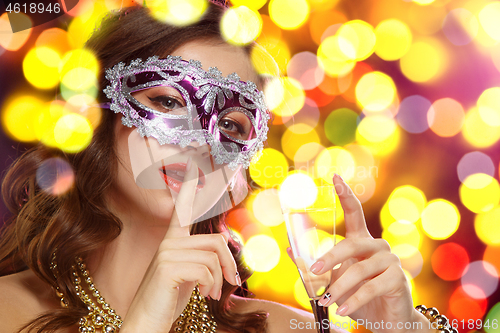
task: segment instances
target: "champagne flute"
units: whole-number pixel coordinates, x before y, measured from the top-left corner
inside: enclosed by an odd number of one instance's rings
[[[317,328],[319,333],[329,332],[328,307],[319,306],[318,301],[329,286],[332,278],[332,269],[320,275],[313,274],[310,269],[311,265],[327,252],[332,249],[335,243],[335,194],[333,185],[322,185],[314,188],[304,189],[289,189],[284,193],[280,194],[280,202],[286,225],[288,238],[293,254],[295,262],[309,298],[315,316],[315,320],[318,324]]]

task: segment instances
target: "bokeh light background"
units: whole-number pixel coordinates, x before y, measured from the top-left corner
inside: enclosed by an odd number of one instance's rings
[[[500,319],[500,184],[500,1],[486,0],[235,0],[220,25],[225,39],[237,45],[244,45],[256,40],[261,47],[255,48],[251,58],[261,74],[277,74],[267,54],[273,55],[281,76],[270,80],[265,88],[269,105],[275,115],[263,157],[249,168],[254,193],[228,216],[228,222],[244,249],[245,261],[255,272],[248,282],[250,290],[259,297],[310,310],[309,303],[295,267],[286,254],[288,243],[279,204],[279,187],[286,180],[288,186],[312,186],[319,181],[330,182],[334,172],[339,173],[351,186],[363,205],[371,234],[386,239],[400,258],[412,287],[414,303],[436,307],[451,319],[457,319],[460,332],[483,330],[489,333],[500,331],[492,322]],[[3,170],[26,148],[38,142],[72,154],[84,149],[99,122],[101,110],[95,106],[97,61],[82,45],[106,11],[130,5],[133,1],[80,1],[77,7],[57,20],[12,35],[6,14],[0,16],[0,86],[2,134],[0,145]],[[204,0],[145,1],[158,19],[181,25],[196,21],[207,7]],[[37,173],[37,183],[54,195],[63,195],[71,186],[75,175],[68,164],[59,157],[45,162]],[[336,228],[342,236],[343,218],[339,210]],[[335,304],[330,311],[333,322],[344,322],[349,319],[334,316]],[[2,218],[9,216],[2,205]],[[19,14],[22,21],[30,18]]]

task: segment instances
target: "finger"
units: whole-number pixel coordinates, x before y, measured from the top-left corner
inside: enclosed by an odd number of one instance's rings
[[[160,262],[170,262],[193,263],[207,266],[214,280],[212,289],[209,292],[210,296],[215,299],[219,300],[223,283],[223,276],[220,262],[218,256],[215,252],[198,250],[190,249],[192,250],[178,249],[171,249],[162,253],[159,257]]]
[[[337,311],[338,315],[346,316],[356,311],[377,297],[384,296],[391,296],[398,297],[403,290],[409,288],[407,281],[401,268],[396,265],[392,265],[381,274],[370,280],[364,284],[352,295],[344,302],[339,307]]]
[[[379,252],[390,253],[391,250],[389,244],[383,239],[352,238],[346,238],[333,247],[331,250],[326,253],[311,266],[311,271],[316,274],[322,274],[328,270],[329,270],[351,258],[363,259],[369,257]]]
[[[360,202],[351,189],[339,175],[335,174],[333,178],[333,182],[342,207],[344,211],[344,215],[346,231],[346,238],[351,237],[372,237],[368,230],[365,219],[362,207]]]
[[[237,265],[231,252],[227,245],[227,241],[222,234],[210,234],[208,235],[193,235],[189,237],[169,239],[169,240],[162,243],[159,248],[159,255],[163,256],[163,252],[167,252],[171,249],[191,249],[212,252],[217,254],[224,278],[233,285],[241,285],[241,283],[237,269]]]
[[[290,258],[294,263],[295,264],[296,264],[292,249],[290,248],[292,247],[288,247],[286,250],[288,255]]]
[[[323,306],[328,306],[342,298],[354,288],[358,285],[363,284],[364,281],[371,279],[385,271],[392,265],[397,263],[395,255],[389,254],[377,254],[370,258],[356,263],[347,268],[347,270],[339,277],[335,281],[327,290],[319,302]]]
[[[187,163],[186,173],[180,190],[175,201],[175,206],[165,238],[176,238],[189,236],[189,226],[191,222],[192,210],[196,190],[196,186],[198,182],[198,167],[195,161],[194,162],[190,156]]]
[[[200,293],[204,296],[209,296],[214,284],[214,279],[208,267],[204,264],[192,263],[183,263],[182,265],[172,262],[166,262],[156,266],[163,271],[159,276],[161,276],[163,281],[172,281],[173,285],[170,286],[177,291],[179,285],[181,285],[186,282],[195,282],[199,284]]]

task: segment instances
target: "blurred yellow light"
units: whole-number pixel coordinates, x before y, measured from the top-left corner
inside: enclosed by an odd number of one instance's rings
[[[325,147],[324,147],[318,143],[313,142],[309,142],[304,144],[300,146],[293,157],[293,160],[295,164],[308,162],[313,160],[318,154],[321,151],[325,149]]]
[[[267,0],[231,0],[231,2],[233,5],[234,6],[245,6],[254,10],[258,10],[264,6],[266,4]]]
[[[67,100],[76,95],[84,94],[89,95],[93,98],[97,97],[98,90],[97,87],[97,78],[99,70],[99,64],[93,53],[85,49],[76,49],[66,53],[61,62],[59,69],[61,80],[61,95]]]
[[[291,126],[286,130],[281,139],[282,150],[287,157],[294,160],[295,155],[301,146],[308,143],[320,143],[319,137],[314,128],[308,125],[299,123]],[[296,128],[299,127],[299,129]]]
[[[146,3],[151,12],[151,15],[159,21],[177,26],[186,26],[194,23],[201,19],[208,7],[208,2],[205,0],[147,0]]]
[[[97,78],[95,74],[90,70],[86,68],[78,67],[80,68],[75,68],[70,70],[62,77],[61,82],[66,88],[76,91],[85,91],[88,89],[97,85]]]
[[[392,79],[384,73],[376,71],[363,75],[357,84],[355,89],[357,101],[361,107],[371,111],[380,111],[384,110],[394,101],[396,94],[396,87]]]
[[[470,210],[475,213],[484,213],[496,207],[500,202],[500,186],[497,180],[489,175],[482,173],[478,173],[468,176],[460,186],[460,190],[459,190],[461,202]]]
[[[373,53],[376,42],[376,36],[373,27],[367,22],[360,20],[353,20],[342,25],[339,29],[337,33],[339,40],[339,45],[341,50],[349,59],[359,61],[366,59]]]
[[[417,82],[426,82],[436,78],[445,70],[445,66],[448,61],[445,48],[441,44],[441,43],[434,39],[427,38],[414,42],[407,53],[401,58],[400,62],[401,70],[406,77],[412,81]]]
[[[405,220],[413,223],[419,220],[421,214],[424,209],[427,202],[425,194],[419,189],[410,185],[405,185],[397,188],[391,193],[387,202],[389,211],[392,216],[395,220]]]
[[[3,33],[0,33],[0,46],[9,51],[16,51],[20,49],[30,37],[32,29],[23,30],[14,34],[12,31],[12,29],[7,13],[3,13],[0,17],[0,31]],[[16,19],[24,26],[32,26],[31,20],[28,16],[21,12],[16,14]]]
[[[289,77],[278,78],[283,90],[283,98],[279,104],[277,102],[280,100],[274,100],[275,97],[267,97],[266,101],[271,101],[271,105],[277,105],[276,107],[272,108],[269,106],[271,108],[272,112],[281,117],[289,117],[295,114],[301,110],[304,105],[305,101],[305,93],[301,86],[300,82],[293,78]],[[279,94],[276,99],[280,97]]]
[[[484,121],[479,112],[478,108],[473,108],[468,111],[465,117],[465,122],[463,128],[462,133],[464,137],[469,143],[475,147],[482,148],[489,147],[495,144],[500,138],[500,127],[492,126]]]
[[[422,242],[421,236],[418,230],[414,224],[410,223],[405,223],[402,221],[395,221],[388,226],[382,233],[382,238],[386,240],[390,244],[392,248],[397,248],[399,253],[398,254],[401,258],[406,258],[410,257],[416,253],[420,247]]]
[[[474,225],[476,233],[483,243],[489,245],[500,246],[500,207],[497,207],[485,213],[479,214],[475,217]]]
[[[436,0],[413,0],[413,2],[418,4],[421,5],[428,5],[434,2]]]
[[[271,270],[278,264],[281,254],[280,249],[275,239],[266,235],[261,234],[249,238],[243,248],[243,255],[245,263],[253,270],[259,272],[266,272]]]
[[[269,14],[271,18],[280,28],[288,30],[296,29],[302,25],[307,21],[309,14],[310,8],[308,2],[305,0],[271,0],[269,4]]]
[[[16,140],[24,142],[28,142],[35,141],[37,138],[35,132],[35,124],[43,104],[41,100],[37,98],[29,96],[21,96],[11,100],[3,105],[2,114],[2,125],[7,133]]]
[[[288,303],[294,301],[293,295],[290,291],[294,289],[295,283],[299,274],[295,265],[285,252],[285,248],[281,245],[278,239],[278,244],[280,245],[283,253],[277,265],[271,270],[265,273],[261,273],[257,272],[257,274],[263,274],[265,280],[263,284],[270,288],[282,302]],[[286,246],[288,246],[288,240],[286,240]],[[253,288],[254,292],[259,292]],[[270,291],[266,290],[266,295]]]
[[[380,115],[373,116],[368,116],[362,119],[357,128],[356,134],[356,138],[359,144],[366,146],[370,150],[373,155],[380,156],[384,156],[395,150],[399,143],[400,139],[400,132],[394,119]]]
[[[346,149],[339,147],[329,147],[321,152],[316,159],[314,164],[315,166],[316,175],[324,179],[327,183],[332,184],[332,180],[334,173],[336,173],[342,176],[344,180],[348,181],[354,176],[356,169],[355,161],[351,153]]]
[[[495,1],[485,5],[483,9],[479,12],[478,17],[481,25],[488,35],[493,39],[500,42],[500,22],[498,19],[500,16],[500,2]]]
[[[83,68],[87,69],[93,73],[96,77],[99,72],[99,63],[97,59],[92,52],[86,49],[76,49],[66,53],[63,57],[59,68],[59,72],[62,78],[70,71],[77,68]]]
[[[245,6],[239,6],[228,9],[224,14],[221,21],[221,32],[224,39],[231,44],[240,45],[244,45],[248,44],[257,38],[261,32],[263,23],[259,13]]]
[[[392,215],[389,210],[389,207],[387,203],[385,203],[380,211],[380,215],[379,213],[381,225],[383,229],[385,229],[389,227],[392,223],[396,221],[396,220]]]
[[[54,129],[56,124],[60,117],[65,114],[65,104],[60,101],[54,101],[56,102],[46,103],[41,109],[39,115],[34,122],[35,128],[35,134],[38,140],[39,140],[44,144],[51,147],[56,147],[57,143],[54,136]]]
[[[450,98],[443,98],[434,102],[428,112],[427,116],[429,127],[438,135],[442,137],[450,137],[459,133],[464,123],[465,116],[463,108],[461,104],[455,100]]]
[[[82,12],[72,20],[68,28],[68,39],[72,47],[76,49],[83,48],[90,36],[100,24],[106,15],[109,15],[109,10],[102,1],[88,1],[81,6]]]
[[[403,22],[397,19],[390,19],[382,21],[378,24],[375,30],[376,40],[375,53],[382,59],[388,61],[398,60],[407,53],[411,45],[413,36],[409,27]]]
[[[259,45],[265,50],[265,52],[260,48],[253,48],[251,55],[252,63],[259,73],[270,74],[276,76],[286,73],[286,67],[291,58],[291,54],[288,45],[284,40],[273,37],[265,37],[261,36],[258,40]],[[278,66],[279,72],[276,72],[276,65]]]
[[[251,178],[260,186],[266,188],[277,186],[286,178],[289,165],[284,155],[280,152],[271,148],[265,148],[262,152],[262,156],[255,162],[250,164],[249,170]]]
[[[29,51],[23,61],[23,71],[26,78],[32,85],[40,89],[50,89],[56,87],[59,82],[59,77],[58,68],[61,60],[58,53],[50,48],[46,47],[40,47],[38,48],[34,48]]]
[[[426,234],[432,239],[440,240],[449,238],[459,227],[460,219],[460,214],[456,206],[452,203],[444,199],[437,199],[429,202],[421,215],[422,226]]]
[[[280,69],[279,65],[273,57],[265,48],[258,44],[257,44],[252,48],[251,55],[251,60],[253,67],[258,74],[262,74],[270,76],[279,77]],[[280,58],[282,62],[287,62]],[[282,66],[287,67],[283,63]],[[289,54],[287,59],[289,59],[290,55]]]
[[[266,189],[258,192],[254,199],[252,203],[252,211],[257,220],[266,226],[271,227],[276,226],[281,224],[284,220],[281,209],[278,193],[276,189]]]
[[[394,119],[383,116],[377,116],[369,116],[362,119],[358,126],[357,131],[362,137],[371,142],[379,142],[383,141],[389,137],[396,129],[397,125]]]
[[[488,89],[483,92],[479,98],[477,103],[479,115],[480,115],[483,121],[493,127],[497,127],[500,126],[500,87],[494,87]]]
[[[311,206],[316,201],[318,190],[314,181],[310,176],[300,171],[295,171],[290,173],[286,179],[282,183],[279,188],[279,193],[280,201],[292,208],[305,208]]]
[[[54,138],[58,148],[69,153],[76,153],[85,149],[91,141],[93,133],[93,129],[88,119],[78,114],[68,114],[59,118],[54,128]]]
[[[308,212],[309,216],[320,226],[334,236],[334,233],[332,221],[333,219],[336,225],[340,225],[344,217],[343,211],[337,194],[333,191],[329,191],[329,187],[318,187],[318,194],[315,201]],[[323,234],[319,238],[320,243],[323,242],[321,246],[329,247],[327,239],[331,239],[331,236],[320,230]],[[336,242],[337,244],[341,239],[337,237]],[[335,206],[335,210],[333,210],[333,206]],[[327,208],[331,206],[332,209]]]
[[[285,88],[282,80],[278,77],[275,77],[266,82],[264,89],[264,93],[267,107],[272,110],[276,108],[283,103],[285,96]]]
[[[334,77],[340,76],[344,76],[352,71],[356,63],[355,61],[347,56],[341,48],[346,48],[345,41],[341,42],[339,36],[331,36],[324,39],[320,45],[317,52],[318,62],[327,74]],[[344,42],[343,47],[340,45]]]
[[[311,310],[311,306],[309,297],[306,291],[303,283],[301,278],[300,277],[295,281],[293,292],[295,299],[304,309]]]

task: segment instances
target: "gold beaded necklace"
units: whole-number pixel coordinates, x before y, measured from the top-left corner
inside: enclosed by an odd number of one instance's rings
[[[72,281],[78,296],[87,307],[89,311],[88,315],[81,318],[79,322],[79,332],[84,333],[117,333],[121,327],[123,322],[121,318],[111,306],[107,303],[94,284],[84,263],[81,258],[76,258],[76,264],[72,266]],[[175,322],[174,328],[174,332],[216,332],[217,324],[213,316],[210,314],[208,302],[203,295],[200,294],[197,285],[193,290],[189,302],[182,313]],[[55,292],[60,299],[62,307],[67,307],[68,304],[58,286],[55,286]],[[55,251],[53,255],[50,268],[56,278],[58,274]],[[85,290],[81,284],[82,280],[86,282],[87,287],[92,296],[97,300],[97,305]]]

